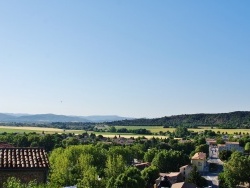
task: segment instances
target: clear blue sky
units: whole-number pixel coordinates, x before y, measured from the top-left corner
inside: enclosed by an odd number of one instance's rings
[[[112,1],[52,0],[37,1],[31,0],[2,0],[0,6],[0,112],[17,113],[50,113],[72,115],[117,115],[133,117],[158,117],[171,115],[197,113],[211,113],[250,110],[250,1],[245,0],[239,1],[226,0],[216,1],[169,1],[161,0],[157,1],[141,0]]]

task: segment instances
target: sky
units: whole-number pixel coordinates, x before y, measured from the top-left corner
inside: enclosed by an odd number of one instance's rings
[[[64,0],[45,0],[41,1],[27,0],[14,0],[8,1],[0,0],[0,113],[20,113],[39,114],[48,113],[85,116],[90,115],[118,115],[128,117],[145,117],[149,118],[183,114],[204,113],[217,113],[250,110],[250,20],[250,1],[245,0],[239,1],[226,0],[216,1],[181,0],[171,1],[128,0],[124,1],[106,0],[107,1],[77,0],[72,1]]]

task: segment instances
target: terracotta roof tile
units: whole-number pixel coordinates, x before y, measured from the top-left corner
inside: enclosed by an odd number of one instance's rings
[[[0,169],[4,169],[9,168],[13,169],[14,168],[47,168],[49,167],[49,163],[48,159],[47,154],[44,149],[40,148],[0,148]]]
[[[206,153],[200,152],[196,153],[192,158],[193,159],[203,159],[201,160],[206,159]]]
[[[165,177],[165,176],[170,177],[175,177],[181,174],[179,173],[181,172],[172,172],[168,173],[160,173],[160,176]]]

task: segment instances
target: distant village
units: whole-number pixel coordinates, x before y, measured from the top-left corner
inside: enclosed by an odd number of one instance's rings
[[[185,164],[177,161],[181,159],[168,159],[176,162],[175,171],[160,171],[160,166],[157,172],[158,176],[153,176],[154,179],[148,182],[144,187],[147,188],[186,188],[207,187],[211,188],[222,187],[220,184],[219,174],[223,171],[225,162],[229,161],[230,156],[225,160],[221,158],[226,152],[235,153],[240,153],[244,156],[249,156],[249,151],[241,145],[239,141],[230,141],[229,135],[220,135],[218,144],[218,138],[211,138],[206,135],[198,135],[197,139],[173,138],[154,138],[148,139],[143,136],[136,138],[126,138],[121,135],[116,135],[112,138],[101,135],[97,136],[93,133],[89,134],[87,132],[81,135],[76,135],[72,134],[66,135],[59,135],[57,134],[48,136],[34,133],[23,136],[17,135],[20,142],[19,145],[7,142],[1,138],[5,138],[7,134],[0,136],[0,187],[8,187],[6,183],[12,177],[16,178],[12,181],[18,180],[25,185],[32,181],[36,181],[36,185],[41,185],[53,187],[53,185],[48,184],[52,179],[49,172],[55,172],[55,167],[54,162],[51,157],[56,148],[66,149],[75,146],[81,146],[101,147],[108,154],[111,148],[122,148],[131,149],[133,156],[126,164],[126,168],[135,168],[143,174],[147,169],[153,166],[162,165],[160,160],[158,164],[155,159],[160,152],[165,151],[171,152],[175,150],[179,150],[181,155],[186,150],[191,146],[195,146],[193,142],[201,142],[197,144],[193,151],[188,151],[185,153],[190,153],[189,160]],[[248,144],[250,140],[249,136],[234,135],[233,138],[238,140],[243,138],[247,141],[244,145]],[[32,138],[37,140],[37,145],[33,143],[26,143],[26,148],[21,145],[25,143],[25,136],[27,137],[27,141]],[[72,185],[56,186],[65,188],[82,187],[80,184],[76,185]],[[237,184],[237,187],[250,187],[248,182]],[[133,146],[139,146],[148,150],[144,152],[139,149],[135,150]],[[102,182],[106,174],[102,176],[98,174],[97,181]],[[145,155],[151,153],[153,154],[151,160],[147,161]],[[38,140],[47,137],[48,143],[41,142],[41,145]],[[46,144],[53,144],[50,150],[46,149]],[[132,152],[139,152],[138,157]],[[55,143],[55,138],[59,142]],[[182,149],[178,149],[178,147],[183,147]],[[123,157],[122,151],[120,151]],[[118,176],[112,178],[118,178]],[[97,156],[99,155],[97,151]]]

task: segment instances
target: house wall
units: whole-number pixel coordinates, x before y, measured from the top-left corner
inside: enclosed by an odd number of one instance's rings
[[[238,151],[243,152],[243,148],[238,145],[240,144],[230,144],[226,143],[226,146],[227,150],[234,150]]]
[[[240,147],[239,144],[235,144],[227,143],[223,145],[218,145],[219,152],[223,150],[228,150],[232,151],[235,150],[241,152],[245,151],[244,150],[243,147]]]
[[[200,159],[196,159],[191,161],[193,165],[194,165],[198,168],[196,169],[201,172],[204,171],[205,165],[205,160],[200,160],[202,159],[198,160]]]
[[[185,166],[187,167],[180,168],[180,172],[185,179],[183,180],[187,180],[191,171],[192,171],[192,167],[190,166]]]
[[[3,184],[3,182],[6,182],[9,177],[15,177],[21,180],[21,182],[26,183],[36,180],[37,183],[44,183],[46,182],[47,174],[47,170],[0,170],[0,188],[2,188]]]
[[[172,184],[179,182],[182,182],[183,181],[183,177],[181,173],[180,174],[176,176],[170,177],[167,176],[169,181],[170,181],[171,185]]]

